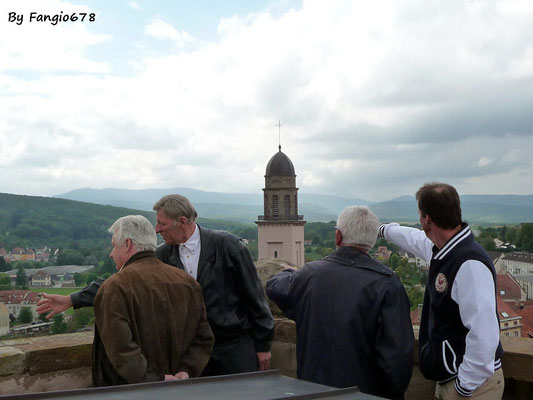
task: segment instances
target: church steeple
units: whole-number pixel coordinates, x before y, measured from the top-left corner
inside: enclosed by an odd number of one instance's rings
[[[304,227],[303,215],[298,215],[298,189],[296,185],[296,177],[294,165],[287,155],[281,151],[281,144],[278,144],[278,151],[272,156],[267,165],[265,174],[264,201],[264,215],[258,216],[256,223],[258,227],[258,258],[279,258],[293,263],[302,267],[304,261],[303,253]]]

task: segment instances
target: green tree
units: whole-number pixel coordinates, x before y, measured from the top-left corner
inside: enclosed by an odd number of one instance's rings
[[[421,288],[420,288],[416,286],[412,286],[407,288],[406,289],[410,304],[411,311],[417,308],[418,304],[422,304],[424,299],[424,294]]]
[[[26,289],[28,288],[27,283],[27,276],[24,269],[23,270],[22,266],[18,268],[16,276],[16,286],[20,289]]]
[[[398,254],[394,253],[392,253],[389,259],[389,267],[390,265],[391,269],[396,270],[398,266],[399,262],[401,258]]]
[[[113,260],[109,257],[107,257],[100,268],[100,272],[102,273],[106,273],[107,272],[111,274],[114,274],[112,273],[116,272],[116,266]]]
[[[84,260],[83,264],[86,265],[91,265],[96,266],[98,265],[98,261],[96,257],[92,254],[85,257]]]
[[[249,252],[252,259],[252,260],[257,261],[258,255],[258,245],[257,241],[249,241],[247,245],[246,246]]]
[[[75,284],[77,287],[81,286],[85,283],[85,279],[83,275],[81,274],[76,272],[74,275],[74,278]]]
[[[10,276],[4,273],[0,273],[0,285],[10,285],[11,283]]]
[[[479,238],[479,242],[486,251],[495,251],[496,249],[496,247],[493,238],[489,237]]]
[[[73,314],[72,324],[74,329],[79,329],[84,327],[90,324],[94,323],[94,312],[92,307],[85,307],[75,310]]]
[[[0,272],[5,272],[10,270],[11,269],[9,265],[5,260],[3,256],[0,256]]]
[[[22,324],[26,324],[31,323],[33,319],[33,315],[31,309],[28,307],[21,307],[19,315],[19,320]]]
[[[63,249],[59,251],[57,258],[57,265],[83,265],[84,259],[85,259],[82,253],[77,250],[71,249]]]
[[[420,279],[420,283],[422,286],[426,286],[427,284],[428,278],[428,274],[426,272],[422,272],[421,275]]]
[[[58,314],[53,317],[53,323],[51,327],[51,329],[52,333],[57,334],[66,333],[68,329],[68,325],[64,322],[64,318],[63,314]]]
[[[90,284],[93,281],[97,279],[98,279],[98,275],[94,272],[89,272],[86,276],[86,281],[85,279],[86,284]]]

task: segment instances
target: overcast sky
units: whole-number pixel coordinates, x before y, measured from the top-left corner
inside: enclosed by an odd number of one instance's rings
[[[533,0],[515,1],[396,0],[386,1],[272,1],[159,1],[153,0],[119,1],[1,0],[0,7],[0,192],[49,196],[84,187],[100,188],[113,187],[134,189],[184,187],[223,192],[262,192],[266,164],[278,149],[278,118],[281,122],[281,150],[293,160],[300,192],[332,194],[378,201],[414,193],[424,181],[443,181],[455,185],[462,194],[533,194]],[[30,21],[30,13],[46,14],[94,13],[95,21],[44,22]],[[24,15],[22,23],[9,22],[10,12]]]

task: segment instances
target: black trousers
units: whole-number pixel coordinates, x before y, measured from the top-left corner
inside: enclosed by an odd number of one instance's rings
[[[258,371],[258,361],[255,348],[255,343],[252,337],[248,336],[244,336],[228,342],[216,343],[212,351],[210,359],[201,376],[211,376],[231,374]]]

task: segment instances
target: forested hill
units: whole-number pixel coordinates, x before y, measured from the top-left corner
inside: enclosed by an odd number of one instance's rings
[[[104,249],[110,246],[110,236],[107,230],[120,217],[132,214],[138,214],[143,215],[155,225],[155,212],[145,211],[56,198],[17,195],[0,193],[0,246],[10,250],[15,247],[27,247],[38,248],[44,246],[51,248],[81,248]],[[244,224],[236,222],[199,219],[199,223],[208,228],[227,230],[232,232],[241,237],[252,239],[257,237],[257,230],[254,224]]]
[[[45,245],[52,248],[67,247],[73,242],[80,241],[105,241],[105,247],[109,242],[109,236],[107,230],[115,220],[122,216],[130,214],[141,214],[148,218],[151,222],[155,223],[155,214],[151,212],[135,210],[120,207],[106,206],[76,201],[52,198],[17,195],[0,193],[0,246],[5,248],[20,247],[37,247]]]

